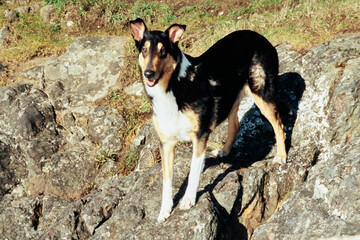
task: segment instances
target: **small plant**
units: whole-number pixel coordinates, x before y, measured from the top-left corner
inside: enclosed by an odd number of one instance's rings
[[[111,161],[116,161],[117,159],[117,155],[108,151],[100,151],[96,157],[95,160],[96,165],[97,169],[100,169],[106,162]]]
[[[50,25],[53,27],[49,30],[52,32],[55,32],[61,30],[61,29],[60,25],[54,22],[50,22]]]
[[[90,182],[92,183],[88,183],[90,184],[88,185],[86,190],[87,192],[91,192],[95,187],[95,183],[94,182]]]
[[[110,100],[112,101],[116,100],[121,96],[119,92],[112,92],[112,94]]]

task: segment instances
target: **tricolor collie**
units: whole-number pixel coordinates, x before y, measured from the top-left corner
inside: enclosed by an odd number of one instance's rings
[[[172,182],[175,144],[179,141],[192,141],[193,147],[193,153],[187,189],[180,203],[180,209],[187,210],[195,204],[197,190],[201,173],[203,169],[207,141],[210,133],[223,121],[228,117],[228,134],[226,142],[223,148],[216,153],[222,156],[228,154],[239,130],[239,121],[237,114],[240,98],[244,92],[250,94],[263,115],[268,119],[274,129],[277,145],[277,154],[274,159],[274,163],[284,163],[287,157],[283,127],[276,104],[274,82],[278,75],[278,59],[276,50],[263,36],[251,31],[237,31],[230,34],[220,40],[202,55],[195,58],[185,54],[179,49],[178,43],[187,26],[176,24],[172,25],[165,31],[149,31],[141,18],[130,22],[131,32],[139,52],[138,59],[146,92],[152,104],[154,125],[159,136],[162,161],[163,180],[162,203],[158,221],[162,222],[169,217],[173,205],[172,192]]]

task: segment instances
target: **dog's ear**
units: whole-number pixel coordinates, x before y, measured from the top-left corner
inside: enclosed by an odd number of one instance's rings
[[[176,44],[180,39],[186,28],[186,25],[172,24],[166,31],[167,35],[168,34],[170,41]]]
[[[147,28],[143,20],[139,18],[135,19],[137,20],[130,21],[131,35],[132,33],[133,38],[137,44],[143,39],[144,35],[144,34],[147,30]]]

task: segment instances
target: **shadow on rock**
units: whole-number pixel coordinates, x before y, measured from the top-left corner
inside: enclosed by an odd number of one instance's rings
[[[257,106],[254,104],[249,111],[245,113],[240,123],[240,130],[228,157],[221,159],[209,159],[207,162],[206,167],[223,162],[230,163],[236,168],[248,167],[255,162],[258,161],[273,157],[271,151],[276,143],[274,132],[271,125],[261,113]],[[296,122],[298,109],[305,87],[304,79],[297,73],[292,72],[279,75],[277,83],[278,101],[278,105],[286,136],[286,147],[288,152],[290,148],[292,136],[292,130]]]

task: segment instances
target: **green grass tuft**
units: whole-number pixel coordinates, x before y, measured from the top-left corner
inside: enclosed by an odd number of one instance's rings
[[[95,158],[95,161],[97,169],[100,169],[106,162],[111,161],[116,161],[117,159],[117,155],[108,151],[101,150],[97,155]]]

